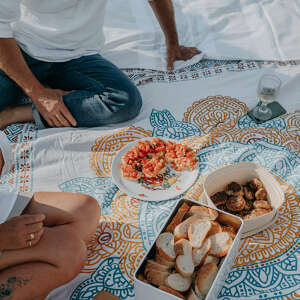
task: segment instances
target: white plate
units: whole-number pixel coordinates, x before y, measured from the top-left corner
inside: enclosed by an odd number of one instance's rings
[[[127,145],[117,152],[112,164],[112,169],[111,173],[113,181],[118,187],[122,191],[126,193],[130,196],[141,200],[150,201],[162,201],[171,199],[183,194],[193,185],[198,176],[199,170],[197,167],[192,171],[187,171],[177,172],[170,168],[171,172],[178,176],[177,180],[174,184],[169,187],[156,186],[147,188],[137,181],[133,181],[123,178],[120,167],[121,163],[121,157],[132,147],[138,142],[136,141]],[[140,139],[140,141],[147,140],[151,141],[151,138],[147,138],[143,139]],[[171,140],[164,138],[162,139],[166,142]],[[177,143],[180,143],[180,141],[173,141]]]

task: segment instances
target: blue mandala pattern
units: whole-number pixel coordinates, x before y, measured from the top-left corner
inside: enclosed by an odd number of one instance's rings
[[[141,201],[140,206],[138,217],[140,233],[142,241],[143,247],[145,251],[149,250],[156,237],[161,230],[166,220],[170,213],[177,203],[176,199],[173,200],[157,202],[151,202]]]
[[[113,184],[111,178],[103,178],[99,177],[93,178],[82,177],[78,177],[65,182],[59,185],[59,189],[64,192],[81,193],[87,194],[95,198],[101,206],[103,215],[110,215],[111,211],[111,207],[112,201],[114,197],[118,190],[117,186]]]
[[[134,297],[134,288],[132,284],[125,278],[121,271],[120,266],[120,259],[117,257],[111,257],[102,261],[95,272],[91,276],[90,278],[82,282],[73,292],[69,300],[88,300],[93,299],[95,295],[101,291],[106,291],[119,297],[122,299],[126,299],[130,297]]]
[[[259,124],[255,123],[247,114],[243,116],[238,120],[238,128],[242,129],[254,127],[255,128],[275,128],[281,130],[285,130],[287,125],[286,126],[286,122],[283,118],[279,117],[276,118],[265,122],[261,124]]]
[[[155,109],[153,109],[150,116],[150,123],[153,128],[152,136],[164,137],[172,139],[180,139],[192,136],[201,136],[202,134],[200,129],[196,125],[181,121],[177,121],[174,117],[168,110],[164,110],[160,111]]]
[[[219,294],[218,298],[223,300],[248,298],[255,299],[276,299],[280,297],[288,295],[300,289],[300,267],[299,263],[300,255],[300,241],[299,239],[295,241],[295,251],[291,254],[285,257],[280,257],[276,259],[276,262],[269,266],[244,270],[237,268],[233,268]]]

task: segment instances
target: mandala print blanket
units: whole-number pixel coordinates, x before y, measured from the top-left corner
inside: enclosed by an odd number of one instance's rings
[[[133,274],[177,201],[177,199],[161,202],[145,202],[129,197],[111,181],[111,165],[116,152],[129,143],[141,138],[155,136],[175,139],[196,149],[199,162],[199,178],[185,196],[198,202],[202,191],[203,179],[211,170],[234,162],[249,161],[260,164],[272,173],[284,191],[285,200],[276,223],[266,230],[243,240],[235,264],[219,294],[219,299],[299,299],[300,247],[299,243],[300,147],[300,118],[299,105],[290,88],[282,91],[284,96],[278,97],[289,113],[260,125],[255,124],[245,113],[256,103],[255,88],[262,69],[258,63],[216,61],[197,64],[181,71],[171,73],[137,70],[127,70],[128,75],[139,84],[144,100],[143,110],[137,119],[118,128],[103,128],[75,130],[44,130],[37,135],[33,125],[11,125],[5,132],[15,147],[16,171],[1,178],[1,187],[29,191],[46,190],[86,193],[96,198],[102,207],[102,216],[95,234],[88,246],[88,259],[80,274],[70,283],[52,292],[47,299],[64,300],[91,300],[99,291],[106,290],[123,299],[134,299]],[[282,78],[285,86],[294,87],[295,70],[300,68],[287,63],[283,68],[272,69]]]

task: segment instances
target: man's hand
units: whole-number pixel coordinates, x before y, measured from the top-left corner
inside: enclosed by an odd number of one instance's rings
[[[51,127],[69,127],[76,126],[77,122],[76,121],[64,103],[62,97],[70,93],[70,92],[60,90],[56,89],[51,89],[43,88],[42,90],[30,96],[34,103],[35,103],[36,107],[39,112]]]
[[[178,60],[183,60],[185,61],[190,59],[196,55],[202,53],[198,49],[194,47],[190,47],[180,46],[175,47],[171,45],[169,47],[167,44],[167,66],[168,70],[173,70],[174,66],[174,62]]]
[[[0,250],[14,250],[33,246],[37,244],[42,236],[44,231],[43,226],[43,221],[46,217],[42,214],[37,215],[24,215],[13,218],[7,221],[0,225]]]

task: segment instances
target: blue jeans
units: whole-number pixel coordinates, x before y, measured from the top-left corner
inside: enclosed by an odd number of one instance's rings
[[[138,90],[131,80],[119,69],[114,65],[99,55],[84,56],[80,58],[65,62],[44,62],[35,59],[23,52],[23,55],[29,67],[38,80],[45,86],[55,89],[60,89],[66,91],[74,91],[62,97],[63,101],[77,121],[77,127],[91,127],[102,126],[127,121],[138,115],[142,105],[142,101],[141,96]],[[0,69],[0,112],[8,106],[17,102],[26,97],[22,90]],[[41,128],[49,127],[46,122],[38,112],[33,105],[34,119],[40,130]]]

